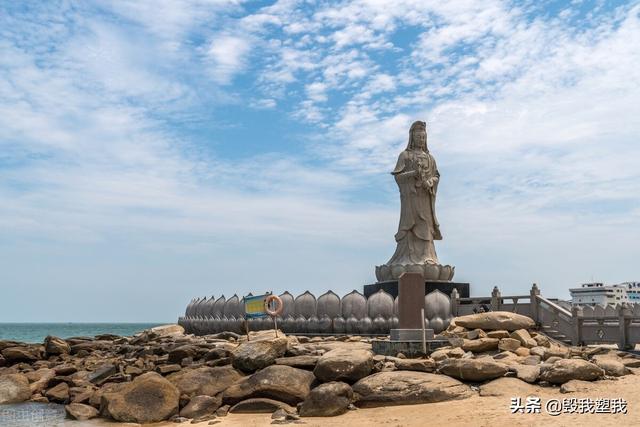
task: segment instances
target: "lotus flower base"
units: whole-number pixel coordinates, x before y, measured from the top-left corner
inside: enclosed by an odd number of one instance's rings
[[[383,282],[387,281],[398,280],[404,272],[422,273],[425,281],[451,281],[454,275],[455,267],[448,265],[444,265],[428,263],[422,264],[407,264],[403,265],[399,264],[385,264],[380,266],[376,266],[375,271],[378,282]]]

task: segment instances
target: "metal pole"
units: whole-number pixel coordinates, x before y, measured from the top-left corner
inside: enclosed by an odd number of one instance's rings
[[[426,356],[426,330],[425,319],[424,308],[422,308],[421,311],[422,331],[422,347],[424,355]]]
[[[248,319],[245,316],[245,328],[247,336],[247,341],[249,341],[250,340],[249,333]]]
[[[277,324],[277,316],[273,316],[274,326],[275,335],[276,339],[278,336],[278,332],[277,334],[278,329]]]

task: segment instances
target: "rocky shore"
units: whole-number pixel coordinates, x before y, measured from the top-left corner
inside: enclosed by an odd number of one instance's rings
[[[604,348],[568,347],[536,332],[532,319],[512,313],[492,312],[456,318],[442,335],[448,338],[450,345],[421,358],[408,358],[401,354],[392,357],[372,354],[370,339],[361,337],[295,337],[269,331],[252,332],[249,337],[228,332],[205,336],[186,335],[179,325],[171,325],[154,328],[132,337],[104,335],[63,339],[48,336],[41,345],[0,340],[0,404],[30,401],[64,404],[69,418],[83,420],[100,417],[122,422],[148,423],[166,420],[216,423],[228,413],[273,413],[273,424],[300,423],[300,418],[337,416],[358,408],[440,402],[499,394],[503,388],[527,391],[531,387],[560,387],[560,391],[568,393],[583,390],[596,380],[609,381],[631,373],[640,366],[640,360],[627,353]]]

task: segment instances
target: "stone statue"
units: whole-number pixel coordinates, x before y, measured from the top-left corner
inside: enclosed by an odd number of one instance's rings
[[[408,146],[399,156],[393,175],[400,190],[401,210],[398,231],[395,236],[397,244],[396,251],[386,264],[376,267],[376,276],[379,281],[397,280],[403,272],[418,272],[423,274],[425,280],[452,280],[454,268],[447,265],[443,266],[439,263],[434,244],[434,240],[442,240],[439,224],[436,217],[435,204],[438,185],[440,177],[434,158],[427,149],[426,122],[415,121],[410,128]]]

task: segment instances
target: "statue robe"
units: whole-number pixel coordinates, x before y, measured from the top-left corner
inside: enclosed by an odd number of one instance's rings
[[[400,154],[397,164],[393,172],[400,191],[401,199],[401,211],[398,231],[395,236],[397,247],[394,254],[387,265],[396,264],[406,265],[410,264],[439,263],[435,250],[434,241],[442,239],[435,213],[435,202],[439,175],[434,157],[427,152],[420,150],[407,149]],[[432,179],[433,185],[430,189],[426,183],[426,179]]]

